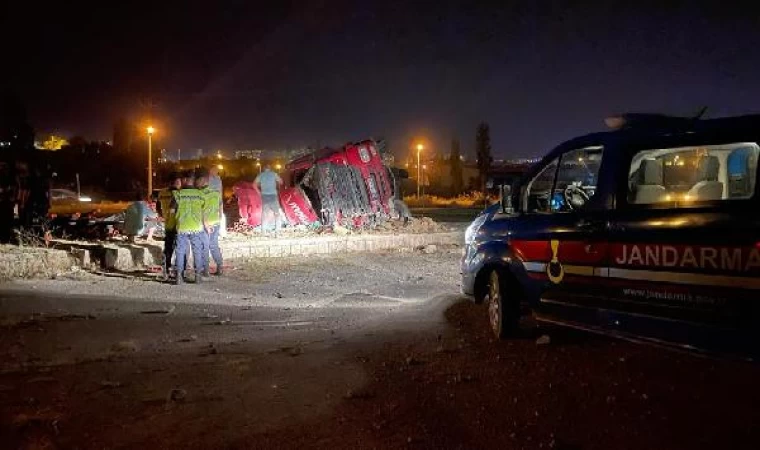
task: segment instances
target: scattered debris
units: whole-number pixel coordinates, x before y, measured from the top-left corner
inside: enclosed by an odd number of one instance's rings
[[[139,350],[139,346],[136,342],[132,340],[122,341],[115,344],[111,347],[112,352],[122,353],[135,352]]]
[[[151,315],[155,314],[160,315],[168,315],[172,313],[175,309],[175,305],[171,305],[169,308],[163,309],[149,310],[145,310],[141,311],[141,314],[146,314]]]
[[[117,381],[104,380],[100,382],[100,386],[107,389],[111,389],[118,388],[122,386],[122,382]]]
[[[197,340],[197,336],[195,335],[190,335],[190,336],[183,338],[179,339],[178,342],[193,342]]]
[[[38,383],[53,382],[57,381],[56,379],[52,377],[40,376],[39,377],[35,377],[28,380],[27,383]]]
[[[225,318],[225,319],[215,322],[216,325],[228,325],[232,323],[232,322],[230,318]]]
[[[410,366],[423,364],[423,362],[411,356],[408,356],[406,359],[406,364]]]
[[[341,235],[341,236],[350,234],[350,230],[342,226],[338,225],[334,225],[333,228],[333,232],[337,235]]]
[[[546,335],[542,335],[536,340],[536,344],[539,345],[545,345],[550,344],[551,340],[550,336]]]
[[[187,395],[187,391],[183,389],[175,388],[170,391],[167,397],[167,403],[172,402],[184,402]]]
[[[430,254],[434,253],[438,251],[437,245],[433,244],[428,244],[430,245],[423,245],[418,247],[418,250],[425,254]]]
[[[274,295],[276,298],[281,299],[283,298],[283,295],[281,293],[277,292],[275,292]]]
[[[349,399],[367,399],[374,398],[375,394],[371,392],[364,390],[360,391],[348,390],[344,396],[344,398]]]

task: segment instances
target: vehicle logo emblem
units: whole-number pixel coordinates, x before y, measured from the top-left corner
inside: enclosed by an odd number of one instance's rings
[[[551,259],[547,265],[546,271],[549,279],[552,283],[557,284],[561,282],[564,277],[564,270],[561,263],[560,263],[558,258],[559,240],[551,240],[550,245],[552,253]]]

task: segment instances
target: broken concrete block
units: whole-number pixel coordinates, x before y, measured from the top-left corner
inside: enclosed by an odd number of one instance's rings
[[[76,261],[78,266],[84,268],[90,267],[92,262],[89,250],[81,248],[72,248],[71,252]]]

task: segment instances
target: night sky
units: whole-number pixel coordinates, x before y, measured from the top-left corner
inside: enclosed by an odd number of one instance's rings
[[[760,111],[760,17],[756,7],[727,6],[735,2],[565,2],[329,1],[315,2],[257,1],[109,2],[70,4],[10,1],[0,9],[1,88],[18,93],[26,104],[33,124],[38,131],[83,135],[91,139],[111,139],[113,123],[121,116],[143,118],[151,111],[167,148],[241,149],[334,145],[371,136],[385,136],[396,153],[402,155],[415,137],[424,137],[434,149],[448,152],[451,136],[459,136],[465,151],[473,152],[476,123],[487,120],[491,124],[493,149],[497,157],[539,156],[564,139],[603,128],[603,117],[615,112],[638,111],[690,114],[707,105],[709,117]]]

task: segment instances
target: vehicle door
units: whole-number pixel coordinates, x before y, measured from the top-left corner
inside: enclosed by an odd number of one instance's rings
[[[544,167],[531,179],[521,193],[521,210],[520,225],[511,231],[510,246],[532,280],[531,284],[541,290],[540,302],[572,304],[581,303],[596,296],[594,281],[599,275],[598,268],[606,265],[607,251],[606,240],[607,208],[603,186],[599,185],[600,174],[606,164],[605,149],[599,145],[586,145],[578,147],[572,147],[545,163]]]
[[[757,192],[757,163],[760,150],[756,139],[701,136],[693,134],[667,137],[656,142],[632,144],[628,152],[630,161],[619,175],[625,181],[618,190],[617,207],[611,218],[609,283],[611,308],[634,314],[616,324],[629,331],[706,348],[722,347],[736,341],[737,336],[747,343],[756,338],[759,308],[756,298],[760,291],[760,251],[759,247],[760,213]],[[652,323],[648,318],[666,319],[665,325]]]

